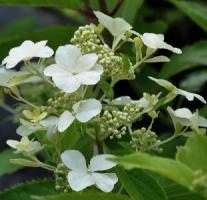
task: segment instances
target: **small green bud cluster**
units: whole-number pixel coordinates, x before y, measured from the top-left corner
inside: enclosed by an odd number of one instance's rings
[[[132,122],[132,121],[138,114],[141,110],[142,109],[140,105],[138,104],[131,103],[124,106],[122,111],[120,110],[116,110],[110,111],[106,110],[103,114],[103,115],[100,119],[101,123],[100,128],[101,126],[101,132],[104,134],[110,135],[110,139],[112,139],[115,137],[119,139],[123,137],[122,136],[126,134],[127,127],[126,126]]]
[[[197,191],[203,193],[201,192],[205,192],[206,194],[207,190],[207,174],[206,174],[201,170],[197,170],[194,174],[195,177],[192,184],[193,189],[195,189]]]
[[[90,53],[96,53],[98,56],[98,61],[97,63],[102,65],[104,68],[104,76],[115,76],[122,71],[122,68],[124,64],[122,58],[122,57],[115,55],[115,54],[107,44],[102,44],[100,39],[99,38],[100,31],[98,31],[98,27],[93,24],[89,24],[91,25],[82,26],[74,33],[74,37],[71,39],[71,43],[75,44],[76,46],[80,48],[83,54]],[[129,73],[128,75],[129,79],[134,79],[134,71],[132,67],[128,72]]]
[[[70,189],[68,184],[67,183],[67,178],[66,178],[68,173],[68,169],[65,167],[63,163],[59,163],[61,164],[58,164],[56,169],[55,172],[55,186],[56,190],[67,192],[68,192],[69,188]]]
[[[53,98],[48,99],[47,102],[48,105],[46,106],[42,106],[41,109],[42,112],[46,112],[50,114],[55,114],[59,115],[64,112],[64,111],[69,109],[70,110],[74,103],[78,101],[79,99],[78,95],[73,95],[65,93],[66,94],[60,94],[57,96]]]
[[[147,151],[147,149],[158,152],[161,152],[162,150],[159,146],[160,142],[161,141],[157,139],[157,137],[156,133],[143,127],[144,128],[142,128],[131,133],[131,139],[130,143],[135,150],[136,148],[136,151],[143,151],[141,152]],[[153,148],[148,148],[151,147]]]

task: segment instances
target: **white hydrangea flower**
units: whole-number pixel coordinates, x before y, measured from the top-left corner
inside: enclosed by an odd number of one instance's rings
[[[164,41],[164,35],[160,34],[149,33],[145,33],[139,37],[141,37],[141,39],[146,46],[152,49],[166,49],[178,54],[180,54],[183,52],[178,48],[174,48],[174,47],[170,45],[165,42]]]
[[[181,108],[174,110],[170,107],[167,108],[167,109],[173,121],[174,126],[175,126],[176,128],[177,124],[182,124],[184,126],[192,126],[194,123],[196,115],[196,113],[192,113],[188,108]],[[198,116],[198,126],[201,127],[207,127],[207,120],[201,116]]]
[[[71,189],[78,192],[90,186],[94,185],[104,192],[109,192],[113,190],[115,184],[117,183],[118,179],[115,173],[101,173],[98,171],[104,171],[112,168],[117,165],[116,164],[106,159],[114,157],[112,156],[114,155],[106,154],[98,155],[93,157],[90,161],[90,165],[87,167],[85,158],[84,157],[79,151],[73,150],[68,150],[64,152],[63,152],[61,156],[62,161],[66,167],[68,167],[70,170],[67,177],[69,185],[70,185]]]
[[[57,131],[62,132],[64,132],[73,122],[76,118],[79,121],[84,123],[88,121],[97,115],[101,112],[102,106],[100,102],[98,100],[94,99],[86,99],[88,100],[83,100],[76,103],[73,107],[73,111],[72,113],[68,111],[64,111],[59,118],[52,116],[44,120],[40,121],[40,123],[43,127],[47,127],[47,128],[49,132],[48,134],[50,135],[56,133]]]
[[[114,99],[110,102],[111,104],[116,105],[123,105],[123,106],[130,103],[138,104],[148,111],[149,108],[152,108],[150,107],[154,105],[158,102],[158,98],[159,94],[158,96],[154,96],[154,98],[150,99],[150,102],[147,98],[147,95],[144,96],[138,100],[133,100],[128,96],[124,96],[118,97]],[[109,103],[109,102],[110,101],[106,100],[107,103]]]
[[[95,16],[98,18],[99,23],[103,26],[113,35],[114,39],[112,47],[114,50],[115,46],[119,43],[119,41],[125,38],[124,35],[126,32],[131,30],[132,28],[132,26],[127,22],[124,19],[120,18],[113,18],[99,11],[94,11]]]
[[[30,140],[32,141],[30,141],[28,137],[22,137],[20,141],[14,140],[7,140],[7,144],[11,147],[17,150],[16,152],[19,153],[25,153],[34,155],[35,154],[43,149],[43,145],[42,147],[41,144],[37,141]]]
[[[43,130],[45,130],[41,125],[37,123],[33,123],[25,120],[24,119],[20,119],[20,122],[22,124],[18,127],[16,131],[18,135],[23,136],[28,136],[35,132]]]
[[[18,63],[22,61],[29,60],[32,58],[36,57],[41,58],[48,58],[52,56],[54,52],[53,51],[50,47],[46,46],[47,41],[42,41],[35,43],[29,40],[25,40],[20,46],[13,48],[9,51],[9,55],[2,61],[2,65],[6,65],[6,68],[9,69],[15,67]]]
[[[57,50],[55,55],[55,59],[56,63],[49,66],[44,70],[44,74],[47,76],[51,76],[56,86],[63,91],[67,93],[71,93],[75,91],[82,85],[93,85],[97,83],[100,79],[100,77],[103,72],[103,67],[100,65],[96,64],[98,57],[97,55],[93,53],[82,55],[80,49],[77,47],[73,45],[67,45],[63,46],[60,46]]]
[[[166,80],[162,79],[157,79],[152,77],[148,77],[152,80],[161,86],[165,88],[169,91],[176,96],[177,95],[181,95],[187,98],[187,100],[192,101],[193,101],[195,97],[196,98],[201,101],[201,102],[206,103],[206,100],[200,95],[193,93],[188,92],[181,89],[175,87],[173,84]]]

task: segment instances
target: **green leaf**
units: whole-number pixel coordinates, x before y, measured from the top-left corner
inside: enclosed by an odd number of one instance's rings
[[[55,189],[55,183],[49,180],[39,180],[37,181],[33,181],[25,184],[21,184],[16,186],[12,188],[7,189],[7,190],[0,193],[0,199],[3,200],[15,200],[13,199],[22,200],[32,200],[31,196],[34,195],[46,195],[44,194],[51,195],[56,194],[57,192]]]
[[[18,157],[18,155],[16,154],[14,154],[13,149],[7,149],[5,150],[0,152],[0,158],[1,162],[0,169],[0,176],[13,173],[22,168],[22,166],[17,166],[13,164],[10,163],[10,159],[14,159]]]
[[[60,7],[71,8],[80,7],[80,5],[83,5],[83,1],[79,0],[46,0],[0,0],[0,5],[7,6],[25,6],[42,7]]]
[[[133,154],[126,156],[114,158],[116,159],[114,160],[127,169],[138,168],[149,170],[153,172],[157,173],[170,179],[182,185],[187,188],[191,188],[191,184],[193,180],[194,176],[193,171],[188,167],[184,164],[178,161],[176,161],[172,159],[155,156],[144,153],[135,153],[137,154]]]
[[[18,158],[16,159],[10,159],[10,163],[15,164],[13,165],[18,165],[28,167],[41,167],[39,163],[38,165],[38,163],[27,159]]]
[[[19,46],[24,40],[28,40],[28,38],[33,41],[38,41],[47,39],[48,41],[48,46],[49,46],[54,49],[61,45],[66,45],[64,44],[70,43],[70,38],[72,37],[75,30],[75,27],[58,25],[59,26],[52,26],[50,27],[37,30],[36,31],[23,34],[16,35],[6,39],[7,40],[0,40],[0,59],[2,59],[7,56],[10,49],[16,46]]]
[[[81,134],[81,124],[79,123],[74,123],[67,131],[64,135],[61,142],[61,150],[62,152],[69,149],[73,149],[75,146],[77,142],[78,142],[82,135]]]
[[[109,100],[112,100],[114,97],[114,93],[113,89],[110,84],[103,80],[101,80],[98,84],[101,89],[105,95]]]
[[[167,200],[167,197],[164,191],[156,180],[151,176],[144,171],[142,170],[138,170],[126,171],[119,167],[116,171],[119,179],[122,183],[125,189],[132,199],[137,200]]]
[[[153,174],[153,178],[154,176],[159,182],[162,187],[167,195],[168,200],[185,200],[183,199],[190,200],[204,200],[204,198],[198,194],[191,191],[180,185],[179,185],[172,181],[164,177],[157,175]]]
[[[176,157],[179,161],[185,164],[194,170],[198,170],[201,169],[205,172],[207,173],[207,137],[203,134],[192,134],[188,139],[185,145],[181,147],[179,147]]]
[[[157,57],[150,58],[145,61],[145,63],[151,63],[164,62],[169,62],[170,61],[168,57],[164,56],[155,56]]]
[[[9,87],[12,87],[20,84],[26,81],[33,76],[31,73],[30,73],[24,72],[26,73],[23,73],[20,75],[17,74],[12,77],[9,81],[8,83]]]
[[[166,79],[171,77],[177,74],[186,70],[191,69],[197,67],[203,66],[207,66],[207,41],[205,40],[206,41],[201,41],[196,43],[191,46],[188,46],[182,49],[183,51],[184,52],[180,55],[172,55],[170,59],[172,61],[170,62],[165,64],[162,69],[160,73],[160,78],[162,78]]]
[[[144,0],[133,0],[133,4],[131,0],[124,0],[123,3],[120,8],[118,12],[117,11],[117,16],[120,17],[124,18],[126,21],[133,25],[134,21],[135,23],[135,18],[139,9],[140,9],[144,2]]]
[[[127,196],[121,195],[103,193],[82,193],[84,194],[76,193],[70,193],[66,194],[62,194],[50,196],[37,197],[34,199],[41,200],[97,200],[95,199],[102,200],[130,200]]]
[[[207,81],[207,70],[199,70],[201,71],[197,71],[192,73],[188,75],[181,81],[179,85],[181,86],[179,87],[190,92],[199,92]]]
[[[186,1],[176,0],[170,0],[170,2],[176,6],[179,9],[186,15],[190,18],[197,24],[205,31],[207,32],[207,3],[200,2],[196,1],[190,1],[184,0]]]

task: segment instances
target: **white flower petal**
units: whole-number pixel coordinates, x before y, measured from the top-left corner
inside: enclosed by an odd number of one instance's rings
[[[132,99],[128,96],[123,96],[116,98],[114,100],[113,99],[111,103],[115,105],[125,105],[132,102]]]
[[[173,53],[180,54],[182,53],[181,49],[177,48],[174,47],[164,42],[163,41],[162,48],[162,49],[166,49],[172,51]]]
[[[116,166],[117,164],[111,161],[107,160],[107,159],[115,157],[113,155],[109,154],[101,154],[103,155],[98,155],[93,157],[90,162],[90,167],[91,171],[95,172],[96,171],[102,171],[110,169]]]
[[[76,191],[77,192],[82,190],[90,186],[95,184],[95,182],[93,178],[90,174],[86,173],[81,173],[73,171],[71,171],[70,173],[69,171],[68,178],[67,176],[69,184],[72,190]]]
[[[200,126],[198,127],[203,127],[207,128],[207,119],[201,116],[199,116],[199,121],[198,119],[199,123],[198,125]]]
[[[17,145],[19,144],[19,141],[15,140],[7,140],[6,142],[8,146],[13,147],[11,148],[17,149]]]
[[[78,72],[83,72],[89,70],[94,67],[94,66],[96,63],[98,59],[98,56],[94,53],[89,53],[91,54],[86,54],[79,57],[76,62],[77,64],[74,68],[73,72],[80,73]]]
[[[26,126],[22,125],[21,125],[16,129],[16,133],[21,136],[28,136],[32,134],[32,133],[36,131],[35,129],[32,129]]]
[[[188,92],[181,89],[177,89],[177,93],[186,97],[189,101],[193,101],[194,99],[195,98],[196,98],[201,101],[201,102],[206,103],[206,100],[200,95],[193,93]]]
[[[148,33],[144,33],[141,37],[142,40],[145,45],[150,48],[155,49],[167,49],[173,52],[179,54],[183,52],[180,49],[172,47],[172,46],[164,42],[164,35],[160,34]]]
[[[94,13],[98,19],[100,24],[104,26],[114,37],[118,37],[122,34],[131,29],[132,29],[132,26],[123,19],[121,18],[113,18],[99,11],[94,11]]]
[[[66,67],[69,72],[73,72],[77,64],[77,60],[81,55],[80,49],[77,47],[73,45],[64,45],[66,46],[62,46],[58,47],[58,48],[55,55],[55,60],[58,65],[62,65]]]
[[[57,124],[59,119],[55,116],[51,116],[47,118],[40,121],[40,126],[41,124],[44,128],[45,127],[57,126]]]
[[[59,119],[58,126],[58,131],[60,132],[64,132],[72,123],[75,119],[75,117],[68,111],[66,111],[62,113]]]
[[[88,99],[86,100],[80,101],[73,106],[73,109],[76,114],[76,118],[81,122],[86,122],[88,121],[99,114],[101,112],[102,106],[100,102],[98,100],[94,99]]]
[[[175,128],[176,130],[178,126],[179,128],[178,124],[180,124],[184,126],[191,126],[192,124],[192,123],[191,119],[193,115],[190,110],[186,108],[182,108],[175,110],[174,110],[170,107],[168,107],[167,110],[173,122]]]
[[[149,77],[151,76],[147,77],[152,80],[161,86],[167,89],[168,90],[172,90],[172,89],[176,87],[173,85],[173,84],[166,80],[162,79],[157,79],[153,77]]]
[[[11,49],[8,56],[2,61],[2,64],[7,66],[5,67],[8,69],[15,67],[19,62],[30,59],[34,57],[47,58],[52,56],[53,54],[53,50],[47,46],[45,46],[47,42],[48,41],[42,41],[35,43],[29,40],[25,41],[19,46]]]
[[[67,70],[63,65],[53,64],[49,66],[44,69],[44,74],[47,76],[53,76],[51,77],[56,76],[63,76],[67,74],[70,76],[72,75],[71,73],[67,71]]]
[[[144,33],[141,37],[142,40],[144,44],[148,47],[153,49],[157,49],[161,47],[159,46],[161,46],[163,41],[164,41],[164,35],[151,33]]]
[[[39,41],[41,42],[37,42],[35,45],[35,52],[36,56],[35,57],[47,58],[51,57],[54,53],[53,49],[49,48],[51,47],[45,46],[47,42],[48,41]]]
[[[85,72],[82,72],[75,76],[75,77],[81,84],[86,85],[93,85],[99,82],[101,77],[101,74],[99,72],[93,71],[89,71]]]
[[[98,173],[92,173],[92,177],[94,178],[96,186],[101,190],[104,192],[111,192],[113,190],[114,186],[118,181],[118,179],[116,175],[117,174],[111,173],[106,173],[102,174]]]
[[[64,92],[67,93],[72,93],[76,91],[80,86],[82,84],[74,77],[76,76],[68,76],[67,74],[64,76],[53,76],[52,78],[56,86]]]
[[[85,159],[83,155],[79,151],[73,150],[66,150],[68,151],[64,151],[61,155],[61,158],[65,166],[74,171],[78,173],[85,173],[87,172],[87,168]]]
[[[182,118],[186,118],[190,119],[192,116],[192,112],[187,108],[180,108],[175,110],[175,115],[178,117]]]
[[[116,38],[115,36],[112,44],[112,50],[114,50],[121,40],[124,40],[125,38],[124,34],[126,33],[123,33],[118,36]]]

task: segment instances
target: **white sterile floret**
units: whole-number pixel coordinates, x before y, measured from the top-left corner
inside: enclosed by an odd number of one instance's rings
[[[116,166],[116,163],[106,160],[109,158],[113,158],[114,156],[110,154],[104,154],[95,156],[90,160],[90,164],[87,168],[85,157],[79,151],[73,150],[68,150],[64,152],[63,152],[61,156],[62,161],[66,167],[70,169],[70,170],[67,177],[69,185],[70,185],[71,189],[78,192],[90,186],[94,185],[104,192],[109,192],[113,190],[115,184],[117,183],[118,179],[115,173],[100,173],[100,171],[104,171],[112,168]]]
[[[174,47],[170,45],[165,42],[164,41],[164,35],[160,34],[148,33],[144,33],[141,37],[143,43],[148,47],[152,49],[166,49],[178,54],[180,54],[183,52],[178,48],[174,48]]]
[[[147,108],[145,107],[149,106],[150,102],[144,97],[143,97],[138,100],[133,100],[128,96],[120,96],[122,97],[118,97],[112,100],[110,103],[114,105],[123,105],[123,106],[130,103],[137,104],[144,108]],[[108,103],[110,102],[106,100],[107,104]],[[158,101],[154,102],[154,104],[158,103],[156,102]]]
[[[48,58],[52,56],[54,52],[53,51],[50,47],[46,46],[47,41],[42,41],[35,43],[29,40],[25,40],[20,46],[13,48],[9,51],[9,55],[2,61],[2,65],[6,65],[6,68],[9,69],[15,67],[18,63],[22,61],[29,60],[32,58],[36,57],[41,58]]]
[[[118,97],[112,100],[111,103],[111,104],[116,105],[125,105],[131,103],[139,103],[139,100],[133,100],[129,97],[131,96],[120,96],[122,97]]]
[[[44,120],[40,121],[40,124],[45,127],[47,127],[50,132],[50,134],[58,132],[64,132],[73,122],[76,118],[79,121],[84,123],[88,121],[97,115],[101,112],[102,106],[100,102],[98,100],[94,99],[86,99],[88,100],[83,100],[76,103],[73,107],[73,111],[72,113],[68,111],[64,111],[59,118],[52,116]]]
[[[201,101],[201,102],[206,103],[206,100],[200,95],[193,93],[188,92],[181,89],[177,88],[171,83],[168,81],[161,79],[157,79],[152,77],[148,77],[152,80],[161,86],[165,88],[169,91],[173,93],[175,95],[181,95],[185,97],[186,97],[187,100],[192,101],[193,101],[195,97],[196,98]]]
[[[118,44],[120,40],[124,38],[124,34],[132,29],[132,26],[127,22],[124,19],[120,18],[113,18],[99,11],[94,11],[94,13],[98,19],[99,23],[107,29],[114,37],[113,47],[111,48],[115,49],[113,48]]]
[[[73,45],[67,45],[63,46],[60,46],[57,50],[55,56],[55,60],[56,64],[53,64],[49,66],[44,70],[44,74],[51,77],[57,87],[63,91],[67,93],[71,93],[76,91],[81,85],[93,85],[97,83],[100,79],[100,77],[103,72],[103,67],[100,65],[96,64],[98,57],[95,53],[93,53],[82,55],[80,49],[77,47]]]
[[[22,137],[20,141],[14,140],[7,140],[7,144],[11,147],[17,150],[16,152],[19,153],[25,153],[34,155],[36,153],[42,150],[43,149],[43,145],[42,147],[41,144],[37,141],[30,140],[32,141],[30,141],[28,137]]]
[[[175,127],[177,123],[183,124],[181,125],[186,126],[192,126],[195,120],[196,114],[197,113],[193,113],[187,108],[181,108],[174,110],[170,107],[167,108],[167,109],[173,121]],[[198,116],[198,126],[201,127],[207,127],[207,120],[204,118],[200,116]]]

